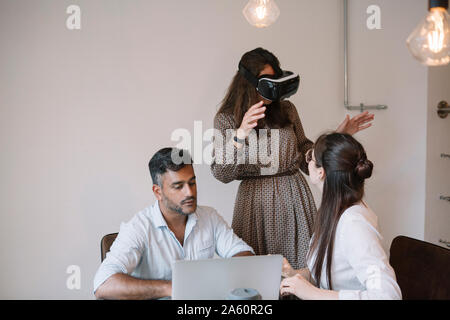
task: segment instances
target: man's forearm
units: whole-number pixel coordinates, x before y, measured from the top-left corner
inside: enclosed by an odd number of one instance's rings
[[[136,300],[153,299],[170,296],[172,288],[171,281],[161,280],[146,280],[138,279],[128,275],[118,273],[120,274],[115,274],[110,277],[96,290],[95,295],[97,299],[124,299]]]
[[[233,257],[246,256],[254,256],[254,254],[250,251],[244,251],[240,252],[234,255]]]

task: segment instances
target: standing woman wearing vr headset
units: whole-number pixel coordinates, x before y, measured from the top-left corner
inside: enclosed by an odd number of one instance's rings
[[[233,79],[214,119],[214,127],[223,137],[227,137],[227,131],[232,130],[233,134],[231,146],[234,162],[226,161],[225,157],[230,151],[228,141],[219,143],[215,138],[214,147],[215,158],[211,166],[212,173],[220,182],[227,183],[236,180],[242,180],[237,193],[232,224],[235,233],[251,246],[257,255],[280,254],[285,256],[294,269],[304,268],[306,264],[305,258],[308,251],[316,209],[313,196],[300,170],[308,175],[308,165],[305,159],[306,152],[313,146],[313,142],[306,138],[296,107],[286,99],[297,91],[299,84],[299,76],[291,72],[282,70],[278,59],[270,52],[262,48],[257,48],[244,54],[239,62],[239,69]],[[253,129],[268,129],[267,145],[271,146],[270,129],[278,129],[279,144],[278,157],[278,171],[273,175],[263,175],[261,169],[268,166],[260,163],[253,164],[248,160],[257,154],[249,146],[249,136]],[[353,134],[370,126],[374,116],[365,112],[350,119],[348,115],[336,130],[339,132]],[[244,163],[237,162],[238,158],[245,159]],[[218,160],[219,155],[224,157]]]

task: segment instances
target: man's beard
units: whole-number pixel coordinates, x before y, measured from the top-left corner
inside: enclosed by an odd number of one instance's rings
[[[171,210],[178,213],[179,214],[185,216],[187,216],[195,212],[195,210],[194,210],[191,212],[184,212],[181,206],[173,202],[167,197],[163,194],[161,195],[163,196],[162,198],[164,206],[170,210]],[[194,206],[193,206],[196,210],[196,198],[194,197],[189,197],[185,199],[181,202],[182,203],[190,200],[194,200]]]

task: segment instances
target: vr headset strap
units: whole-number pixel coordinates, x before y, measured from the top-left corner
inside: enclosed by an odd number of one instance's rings
[[[239,73],[245,77],[255,88],[258,86],[258,78],[256,77],[240,63],[239,64],[239,70],[238,68]]]

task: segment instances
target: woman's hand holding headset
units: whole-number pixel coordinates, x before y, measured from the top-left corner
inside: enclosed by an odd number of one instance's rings
[[[243,142],[249,135],[252,129],[254,129],[257,125],[259,120],[265,117],[264,113],[267,107],[263,106],[264,101],[260,101],[249,108],[245,114],[243,118],[242,122],[240,126],[237,130],[236,136],[238,140],[243,140],[241,141],[235,141],[235,144],[238,148],[243,146]]]

